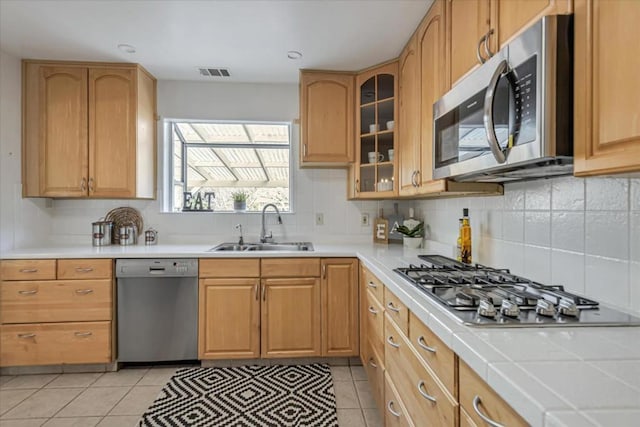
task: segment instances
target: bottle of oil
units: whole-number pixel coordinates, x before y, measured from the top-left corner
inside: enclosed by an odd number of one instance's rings
[[[460,228],[461,254],[461,262],[471,264],[472,262],[472,250],[471,233],[471,229],[469,217],[469,212],[468,208],[464,208],[463,213],[462,224]]]
[[[459,231],[457,241],[456,253],[456,257],[457,261],[462,261],[462,229],[463,219],[459,217]]]

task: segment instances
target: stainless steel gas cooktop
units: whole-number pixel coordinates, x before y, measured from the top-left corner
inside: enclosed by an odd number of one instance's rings
[[[489,327],[580,326],[640,326],[640,318],[602,306],[596,301],[565,291],[562,286],[547,286],[510,273],[509,270],[492,268],[477,264],[473,265],[465,264],[440,255],[422,255],[418,257],[425,262],[419,266],[411,265],[407,268],[398,268],[394,270],[425,293],[446,307],[467,325]]]

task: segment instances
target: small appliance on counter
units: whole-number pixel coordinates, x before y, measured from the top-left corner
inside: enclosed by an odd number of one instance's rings
[[[424,264],[393,270],[434,300],[444,306],[466,325],[488,327],[536,327],[617,326],[640,326],[640,318],[601,305],[596,301],[565,291],[562,286],[545,285],[510,273],[508,269],[496,269],[477,264],[467,264],[439,255],[418,255]]]

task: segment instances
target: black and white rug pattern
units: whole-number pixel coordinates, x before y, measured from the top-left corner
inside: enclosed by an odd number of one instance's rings
[[[178,370],[161,392],[150,408],[143,414],[139,423],[139,427],[182,427],[186,426],[241,427],[338,427],[334,389],[329,366],[320,364],[300,365],[247,366],[220,368],[185,368]]]

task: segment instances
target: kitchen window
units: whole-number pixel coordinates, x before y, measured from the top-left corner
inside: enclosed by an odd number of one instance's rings
[[[290,123],[278,122],[186,121],[166,121],[171,137],[170,174],[170,198],[168,210],[175,212],[191,211],[210,208],[216,212],[234,212],[234,194],[241,192],[247,194],[246,212],[258,212],[268,203],[274,203],[283,212],[291,211],[290,158],[290,142],[291,128]],[[199,205],[195,203],[198,193],[202,201]]]

